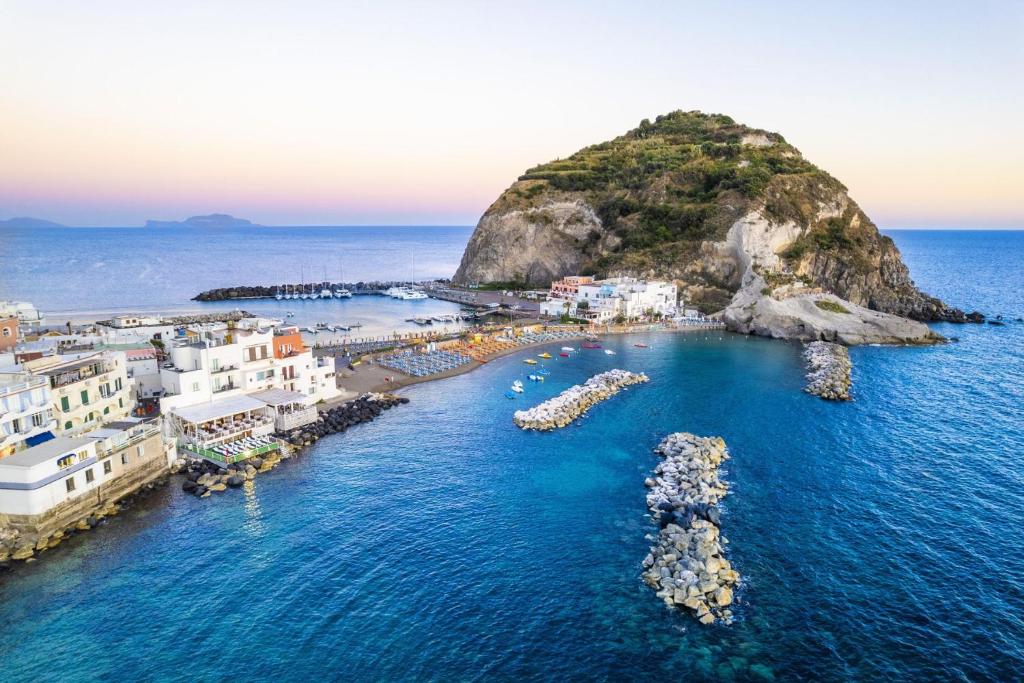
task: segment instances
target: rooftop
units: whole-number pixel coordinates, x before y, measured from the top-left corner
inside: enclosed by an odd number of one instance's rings
[[[243,395],[241,395],[204,403],[172,409],[171,413],[183,420],[194,423],[201,423],[236,414],[253,410],[264,410],[267,404],[262,401]]]
[[[41,464],[51,459],[76,450],[93,442],[93,439],[84,437],[74,438],[56,437],[45,442],[1,459],[0,466],[31,467]]]
[[[276,406],[297,403],[305,403],[306,398],[302,393],[276,388],[250,393],[249,396],[262,402],[272,406]]]

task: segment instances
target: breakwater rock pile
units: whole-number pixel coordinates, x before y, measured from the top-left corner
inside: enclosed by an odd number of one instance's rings
[[[614,395],[628,385],[648,382],[649,378],[643,373],[634,373],[619,369],[615,369],[590,377],[584,384],[570,387],[557,396],[527,410],[516,411],[513,416],[514,424],[525,430],[546,431],[564,427],[583,414],[593,405]]]
[[[395,406],[408,403],[409,398],[387,393],[367,393],[347,403],[322,411],[316,421],[281,436],[294,447],[310,445],[319,439],[330,434],[342,433],[350,427],[365,422],[370,422],[387,410]]]
[[[815,341],[808,343],[805,347],[803,355],[808,368],[805,391],[827,400],[846,401],[851,400],[850,390],[852,365],[848,350],[845,346],[829,342]]]
[[[666,437],[653,451],[664,458],[654,470],[654,476],[644,482],[648,488],[647,503],[652,515],[661,527],[656,543],[643,561],[643,579],[669,607],[690,609],[702,624],[711,624],[718,620],[731,623],[733,615],[729,607],[733,602],[733,592],[741,577],[724,556],[723,546],[728,540],[720,536],[718,503],[727,494],[727,484],[718,478],[718,467],[729,457],[725,442],[719,437],[701,437],[686,433],[675,433]]]

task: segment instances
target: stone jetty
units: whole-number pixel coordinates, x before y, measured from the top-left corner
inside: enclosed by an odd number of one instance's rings
[[[803,354],[808,370],[806,377],[807,381],[804,391],[827,400],[844,401],[851,400],[850,390],[852,365],[847,347],[835,343],[820,341],[814,341],[806,344]]]
[[[213,493],[239,487],[259,474],[272,470],[288,455],[278,451],[272,451],[262,456],[226,465],[220,465],[201,458],[179,459],[171,470],[176,473],[184,473],[186,478],[182,485],[183,490],[201,498],[209,497]],[[321,411],[316,421],[297,429],[276,435],[278,439],[287,442],[293,450],[310,445],[326,435],[344,432],[353,425],[371,421],[392,407],[410,402],[408,398],[386,393],[367,393],[353,400],[332,408]]]
[[[688,433],[675,433],[666,437],[653,451],[664,459],[655,467],[653,476],[644,481],[648,489],[647,504],[660,529],[656,542],[643,562],[643,579],[668,606],[689,609],[703,625],[720,621],[731,623],[733,616],[730,606],[734,599],[733,593],[740,580],[740,575],[725,557],[723,547],[728,541],[720,535],[718,502],[727,494],[727,484],[718,478],[718,468],[729,456],[725,442],[719,437],[701,437]]]
[[[649,378],[643,373],[634,373],[619,369],[614,369],[589,378],[584,384],[570,387],[557,396],[527,410],[516,411],[513,416],[514,424],[525,430],[549,431],[567,426],[597,403],[609,398],[628,385],[648,382]]]
[[[361,423],[371,421],[393,406],[409,403],[409,398],[387,393],[367,393],[354,400],[321,412],[316,422],[292,431],[283,436],[294,448],[312,444],[319,439],[330,434],[345,432],[348,428]]]

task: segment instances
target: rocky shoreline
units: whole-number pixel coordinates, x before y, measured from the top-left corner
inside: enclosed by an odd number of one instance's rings
[[[718,502],[727,494],[727,484],[718,478],[718,468],[729,456],[724,440],[719,437],[701,437],[681,432],[668,435],[653,451],[664,458],[654,469],[654,476],[646,480],[648,509],[661,528],[655,544],[643,562],[643,579],[669,607],[688,608],[703,625],[717,622],[732,623],[733,614],[729,607],[734,601],[733,591],[740,581],[740,575],[725,557],[723,547],[729,541],[720,535]]]
[[[192,301],[220,301],[244,299],[273,298],[279,293],[290,292],[308,291],[312,284],[308,283],[283,283],[279,285],[244,285],[206,290],[192,297]],[[389,281],[387,282],[367,282],[345,283],[339,282],[313,283],[318,292],[324,285],[332,290],[342,288],[349,290],[353,294],[381,293],[391,287],[410,284],[407,282]]]
[[[76,521],[46,536],[38,537],[22,534],[19,530],[11,528],[0,528],[0,571],[10,569],[12,560],[28,562],[36,561],[42,552],[55,548],[70,537],[87,532],[105,523],[106,518],[113,517],[130,508],[139,497],[167,484],[169,479],[165,474],[143,485],[133,492],[116,501],[101,506]]]
[[[527,410],[516,411],[513,416],[514,424],[525,430],[549,431],[567,426],[586,412],[593,405],[609,398],[628,385],[648,382],[649,378],[643,373],[633,373],[618,368],[592,376],[583,384],[570,387],[557,396]]]
[[[200,458],[178,459],[171,471],[175,473],[184,473],[186,478],[182,485],[184,491],[200,498],[208,498],[211,494],[242,486],[258,474],[268,472],[290,456],[279,451],[272,451],[264,456],[222,466]],[[317,420],[310,424],[276,436],[290,444],[293,450],[310,445],[326,435],[344,432],[353,425],[371,421],[390,408],[410,402],[408,398],[390,394],[368,393],[348,402],[321,412]]]
[[[803,354],[808,370],[806,377],[807,383],[804,389],[807,393],[818,396],[826,400],[843,401],[851,400],[850,390],[852,365],[847,348],[843,345],[821,341],[814,341],[806,344]]]

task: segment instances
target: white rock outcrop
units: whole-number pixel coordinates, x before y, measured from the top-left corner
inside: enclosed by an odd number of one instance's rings
[[[557,396],[529,409],[516,411],[513,416],[514,424],[525,430],[548,431],[567,426],[597,403],[609,398],[629,385],[648,382],[649,378],[643,373],[634,373],[619,369],[615,369],[592,376],[583,384],[570,387]]]

